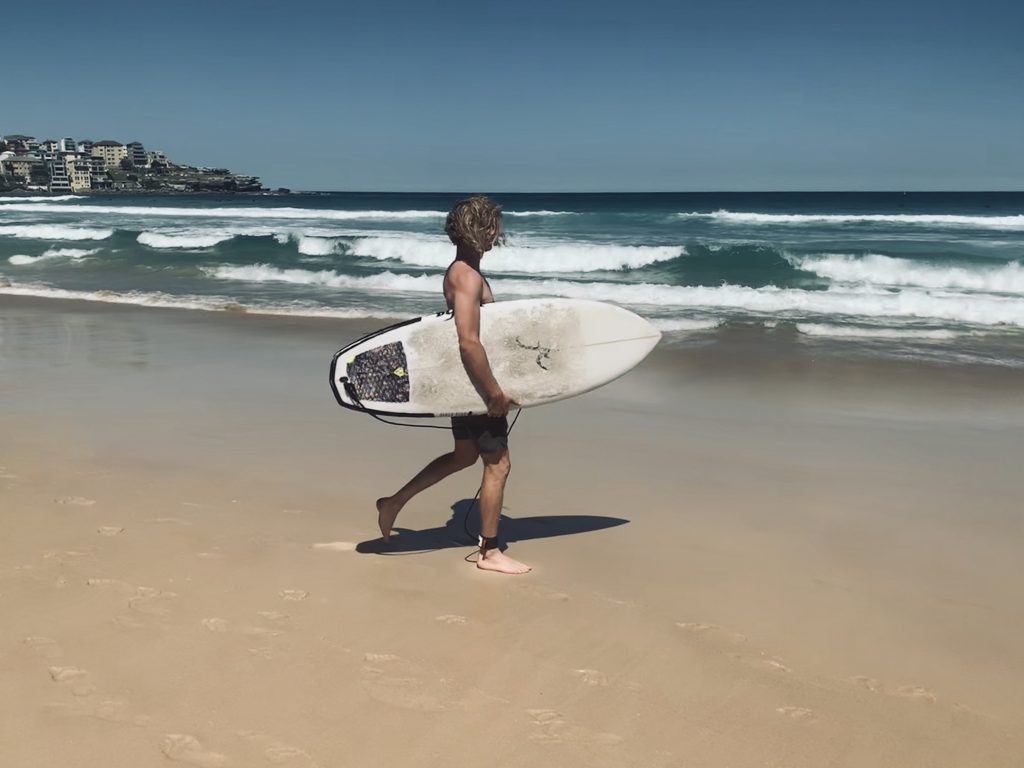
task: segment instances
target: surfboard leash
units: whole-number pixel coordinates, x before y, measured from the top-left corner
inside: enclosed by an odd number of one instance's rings
[[[402,427],[443,429],[450,431],[451,427],[432,424],[414,424],[390,421],[365,408],[351,383],[345,376],[339,380],[349,396],[362,412],[385,424]],[[463,519],[463,530],[470,539],[475,538],[468,526],[469,516],[477,504],[482,488],[482,483],[478,488],[471,503],[467,509]],[[516,413],[507,431],[507,435],[510,435],[522,412],[521,407]]]
[[[467,509],[463,521],[463,527],[466,534],[471,540],[475,536],[469,531],[468,522],[470,514],[476,505],[482,490],[482,483],[478,489],[471,503]],[[510,435],[523,410],[520,407],[517,411],[507,431],[507,435]]]
[[[396,426],[415,428],[428,428],[450,430],[450,427],[433,424],[416,424],[396,422],[387,420],[365,407],[362,403],[354,387],[346,376],[339,379],[346,392],[360,411],[383,423]]]

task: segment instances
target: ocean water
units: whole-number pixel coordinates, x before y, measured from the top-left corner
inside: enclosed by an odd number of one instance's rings
[[[665,344],[709,343],[720,333],[743,326],[783,335],[816,354],[905,356],[942,362],[1024,367],[1024,193],[683,193],[675,194],[495,194],[506,213],[507,243],[484,256],[483,266],[498,299],[543,296],[591,298],[621,304],[649,318],[665,332]],[[443,231],[445,214],[460,194],[311,193],[282,196],[68,197],[56,198],[0,197],[0,293],[169,307],[318,316],[400,318],[441,310],[440,279],[454,252]]]

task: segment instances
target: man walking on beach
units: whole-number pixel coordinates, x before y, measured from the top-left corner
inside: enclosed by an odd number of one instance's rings
[[[434,459],[395,494],[377,499],[378,521],[384,541],[388,541],[398,513],[413,497],[451,474],[475,464],[482,457],[484,467],[480,495],[481,532],[477,568],[511,574],[527,573],[531,568],[505,555],[499,547],[497,536],[505,486],[510,469],[507,413],[516,403],[504,392],[492,373],[486,352],[480,340],[480,306],[494,301],[490,287],[480,271],[481,258],[502,238],[502,215],[500,206],[485,196],[475,196],[457,203],[448,215],[445,230],[456,249],[456,256],[444,276],[443,291],[449,311],[453,310],[461,358],[467,374],[486,404],[487,415],[452,418],[453,450]]]

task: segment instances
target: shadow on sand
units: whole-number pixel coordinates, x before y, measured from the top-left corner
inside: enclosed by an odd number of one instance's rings
[[[444,526],[420,530],[395,527],[389,542],[385,542],[380,538],[360,542],[356,547],[356,552],[376,554],[408,554],[475,545],[479,526],[479,513],[474,499],[464,499],[452,505],[452,515]],[[502,514],[499,531],[501,544],[541,538],[570,535],[614,527],[631,522],[621,518],[587,515],[552,515],[522,518],[513,518]],[[466,531],[467,513],[470,532]]]

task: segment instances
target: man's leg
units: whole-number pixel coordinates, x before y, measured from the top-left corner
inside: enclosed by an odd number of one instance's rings
[[[438,457],[432,461],[419,472],[394,495],[378,499],[376,505],[378,512],[378,520],[383,540],[388,541],[397,516],[403,507],[417,494],[452,474],[473,465],[480,454],[473,439],[456,439],[453,451]]]
[[[503,448],[498,451],[481,454],[484,465],[483,478],[480,494],[481,535],[484,539],[497,540],[499,520],[503,503],[504,490],[511,466],[508,448]],[[531,571],[530,567],[507,556],[496,546],[490,548],[486,541],[481,547],[477,567],[482,569],[511,574],[519,574]]]

